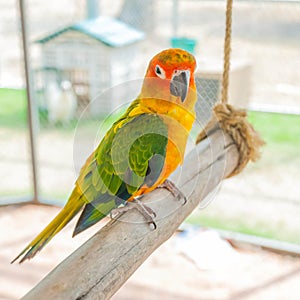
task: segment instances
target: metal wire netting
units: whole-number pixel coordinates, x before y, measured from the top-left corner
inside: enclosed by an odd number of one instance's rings
[[[220,99],[225,15],[225,1],[117,0],[112,7],[110,0],[99,1],[99,11],[102,16],[108,16],[131,25],[135,29],[146,33],[143,41],[119,48],[110,47],[103,52],[101,42],[93,40],[83,33],[65,32],[42,43],[35,42],[86,18],[86,6],[85,1],[55,0],[48,3],[32,0],[27,2],[27,13],[31,64],[37,116],[39,121],[36,126],[37,142],[39,191],[42,199],[57,200],[62,203],[66,200],[76,178],[79,168],[114,118],[105,119],[113,112],[118,117],[126,105],[137,93],[149,59],[163,48],[172,46],[192,47],[198,62],[198,69],[196,77],[199,94],[197,106],[198,127],[193,134],[202,127],[209,118],[208,110]],[[299,56],[300,14],[300,2],[268,1],[234,1],[232,56],[230,82],[229,101],[238,106],[262,109],[296,112],[300,110],[299,100],[300,64]],[[0,141],[1,156],[0,161],[2,177],[0,188],[2,195],[10,196],[30,194],[32,189],[27,141],[28,133],[26,123],[26,104],[23,100],[21,116],[16,119],[22,120],[18,128],[12,115],[1,120],[0,129],[3,137]],[[19,17],[15,3],[2,2],[0,16],[0,35],[1,41],[0,86],[19,88],[24,86],[19,34]],[[282,190],[267,185],[259,187],[262,194],[269,199],[276,196],[284,197]],[[62,53],[57,53],[58,45],[62,46]],[[256,186],[246,188],[255,191]],[[11,101],[20,103],[16,98]],[[103,129],[100,133],[99,126]]]

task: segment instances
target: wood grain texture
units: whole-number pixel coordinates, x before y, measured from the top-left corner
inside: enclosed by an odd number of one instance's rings
[[[220,130],[217,130],[206,139],[197,145],[194,150],[187,155],[184,165],[174,173],[171,179],[186,196],[188,200],[185,205],[178,201],[165,189],[157,189],[144,197],[143,201],[157,213],[156,221],[157,229],[152,231],[148,224],[143,223],[143,219],[136,210],[127,212],[117,219],[110,222],[60,264],[23,298],[27,300],[52,299],[109,299],[126,281],[154,250],[171,237],[178,227],[199,204],[204,201],[206,196],[216,188],[222,180],[236,167],[239,157],[238,152],[231,139]]]

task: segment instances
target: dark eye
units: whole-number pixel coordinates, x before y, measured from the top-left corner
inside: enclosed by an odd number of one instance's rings
[[[158,65],[156,65],[155,70],[156,75],[161,78],[164,79],[165,79],[166,75],[165,76],[165,71]]]

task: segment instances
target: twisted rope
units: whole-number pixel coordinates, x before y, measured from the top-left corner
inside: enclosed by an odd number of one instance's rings
[[[231,43],[232,21],[232,16],[233,0],[229,0],[227,1],[226,14],[226,21],[225,32],[224,53],[223,75],[222,82],[222,96],[221,100],[224,104],[228,102],[228,95],[229,81],[230,65],[231,47]]]
[[[242,109],[238,109],[229,104],[219,104],[214,107],[214,115],[205,128],[202,132],[198,135],[196,143],[198,143],[206,138],[210,133],[219,128],[220,128],[225,132],[230,135],[237,147],[239,152],[239,159],[238,163],[236,167],[231,174],[226,177],[231,177],[240,173],[250,161],[254,162],[258,160],[261,156],[260,149],[264,144],[264,142],[259,135],[254,129],[247,119],[247,115],[246,111]]]
[[[246,111],[241,109],[235,108],[232,105],[228,104],[228,92],[229,86],[230,66],[231,44],[232,20],[233,0],[227,0],[226,15],[225,42],[224,40],[224,58],[222,84],[222,92],[221,103],[217,104],[213,109],[214,113],[212,118],[201,133],[198,135],[196,143],[198,143],[207,137],[214,130],[219,127],[231,137],[239,150],[239,162],[235,169],[228,177],[236,175],[243,170],[250,160],[254,162],[260,158],[260,148],[264,143],[264,142],[248,121]]]

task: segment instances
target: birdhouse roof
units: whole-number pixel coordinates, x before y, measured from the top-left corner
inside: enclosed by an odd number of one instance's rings
[[[86,35],[99,41],[100,42],[112,47],[120,47],[128,45],[143,40],[145,36],[144,32],[134,28],[127,24],[123,22],[110,17],[104,16],[97,17],[99,18],[85,20],[63,28],[52,33],[36,41],[38,43],[46,43],[51,40],[60,35],[68,31],[77,31],[86,34]]]

